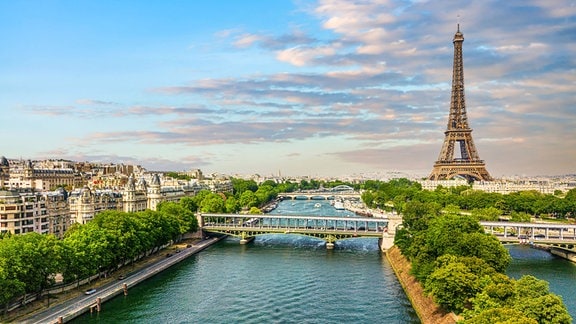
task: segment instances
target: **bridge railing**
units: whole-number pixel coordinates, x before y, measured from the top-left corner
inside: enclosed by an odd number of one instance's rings
[[[542,223],[530,223],[508,222],[493,222],[483,221],[479,223],[484,227],[487,232],[497,236],[500,240],[521,241],[527,240],[533,242],[549,243],[554,242],[569,242],[576,243],[576,225],[572,224]]]
[[[290,230],[332,231],[374,232],[379,233],[386,232],[388,221],[384,219],[361,217],[343,217],[296,215],[273,215],[269,214],[257,215],[221,214],[201,214],[200,224],[202,228],[209,229],[225,228],[226,229],[253,229],[264,230],[268,229],[271,231],[279,229]]]

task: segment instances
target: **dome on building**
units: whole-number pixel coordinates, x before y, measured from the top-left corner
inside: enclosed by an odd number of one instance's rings
[[[9,163],[5,156],[1,156],[0,159],[0,166],[9,166]]]
[[[147,183],[146,181],[142,176],[138,181],[136,185],[136,188],[139,190],[146,190],[147,188]]]
[[[126,185],[126,190],[133,190],[131,191],[135,190],[135,181],[133,177],[131,176],[130,176]]]
[[[151,185],[156,186],[160,186],[160,180],[158,174],[154,174],[151,181]]]

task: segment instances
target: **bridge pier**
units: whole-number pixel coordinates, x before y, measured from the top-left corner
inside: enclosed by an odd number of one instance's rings
[[[249,236],[246,232],[242,232],[241,235],[240,243],[241,245],[245,245],[253,241],[255,237],[253,236]]]
[[[397,214],[393,214],[388,217],[388,222],[387,229],[379,240],[379,245],[382,252],[386,252],[389,249],[394,246],[394,239],[396,230],[402,225],[402,217]]]

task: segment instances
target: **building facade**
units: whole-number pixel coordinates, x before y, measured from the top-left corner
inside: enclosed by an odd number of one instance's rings
[[[22,234],[31,232],[35,232],[43,234],[49,234],[49,229],[48,212],[44,195],[31,192],[23,192],[15,190],[4,190],[0,192],[0,232],[9,232],[13,234]]]

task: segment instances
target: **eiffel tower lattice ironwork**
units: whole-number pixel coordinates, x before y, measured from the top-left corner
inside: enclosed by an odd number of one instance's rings
[[[492,180],[492,178],[486,169],[484,161],[480,159],[472,138],[472,129],[469,128],[466,111],[464,87],[463,62],[462,47],[464,38],[458,26],[457,31],[453,39],[454,49],[454,55],[450,112],[444,142],[438,158],[429,177],[430,180],[442,180],[451,179],[457,176],[461,176],[469,180]],[[454,157],[456,143],[459,147],[460,157]]]

